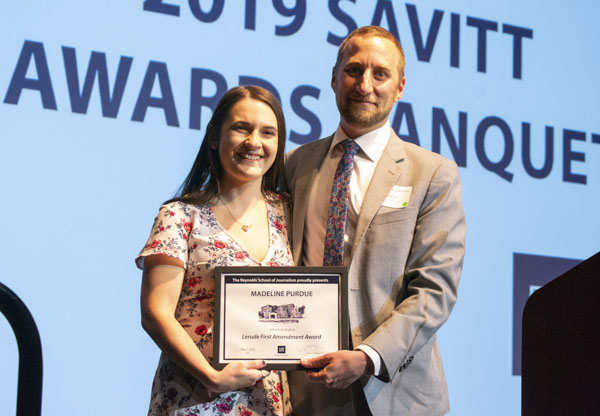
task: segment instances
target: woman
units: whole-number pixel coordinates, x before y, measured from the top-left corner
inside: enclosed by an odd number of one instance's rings
[[[219,372],[212,367],[214,307],[214,267],[247,265],[264,266],[282,266],[293,265],[287,241],[282,199],[276,192],[279,173],[282,169],[285,138],[285,121],[279,104],[269,92],[259,87],[248,86],[232,88],[220,100],[207,127],[204,139],[191,171],[183,184],[178,197],[164,204],[160,209],[147,244],[135,261],[143,271],[141,302],[143,327],[163,351],[153,384],[149,415],[209,415],[213,414],[250,415],[288,415],[291,411],[285,373],[263,371],[264,361],[250,361],[231,363]]]

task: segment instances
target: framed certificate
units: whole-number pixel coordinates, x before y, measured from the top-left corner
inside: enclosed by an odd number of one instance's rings
[[[216,267],[215,272],[215,312],[213,365],[220,369],[229,363],[240,360],[266,360],[266,369],[294,370],[303,369],[299,363],[301,358],[312,358],[326,353],[348,348],[349,333],[347,303],[347,267]]]

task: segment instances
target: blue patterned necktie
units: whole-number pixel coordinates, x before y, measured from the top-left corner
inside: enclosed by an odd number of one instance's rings
[[[344,154],[340,160],[336,170],[332,188],[325,239],[323,265],[326,266],[336,266],[343,265],[344,243],[344,237],[347,214],[350,178],[353,170],[354,161],[354,157],[359,150],[359,147],[353,139],[347,139],[340,143],[344,148]]]

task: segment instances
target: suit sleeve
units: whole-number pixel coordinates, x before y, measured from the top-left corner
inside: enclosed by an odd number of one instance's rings
[[[385,381],[389,381],[409,366],[421,348],[433,338],[436,332],[447,319],[455,303],[465,250],[465,222],[460,181],[456,164],[444,159],[437,168],[432,176],[418,212],[411,246],[404,270],[404,276],[399,278],[400,287],[394,295],[395,306],[391,313],[363,342],[373,348],[380,354],[387,373],[379,377]]]

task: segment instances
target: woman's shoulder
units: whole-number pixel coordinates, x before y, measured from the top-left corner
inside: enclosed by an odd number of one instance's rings
[[[270,191],[265,193],[265,198],[267,202],[270,207],[270,211],[272,215],[270,220],[274,221],[275,226],[280,230],[284,227],[283,226],[290,215],[290,203],[291,199],[284,194],[280,194]]]
[[[280,193],[266,190],[264,193],[265,198],[268,203],[274,206],[283,206],[283,204],[287,204],[288,203],[290,199],[289,194],[285,193]]]
[[[163,213],[163,215],[178,216],[190,217],[206,211],[209,207],[209,205],[205,203],[194,203],[193,201],[171,200],[162,204],[159,209],[159,212]]]
[[[163,203],[163,206],[172,207],[180,209],[186,209],[188,210],[199,209],[201,210],[206,209],[212,205],[211,202],[214,198],[202,191],[197,191],[199,192],[194,192],[184,195],[173,198]]]

